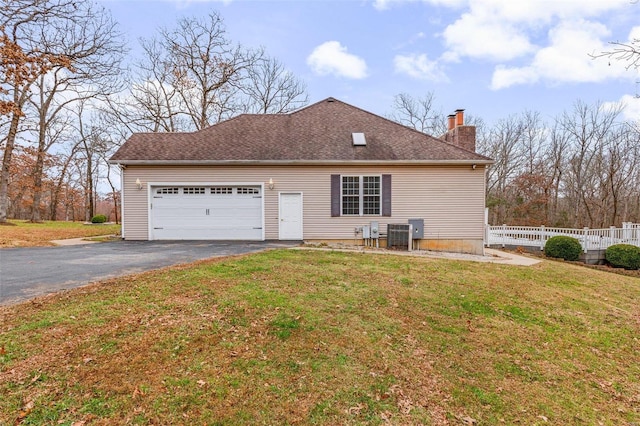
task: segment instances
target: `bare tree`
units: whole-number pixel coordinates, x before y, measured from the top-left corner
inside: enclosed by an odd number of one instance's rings
[[[284,65],[274,58],[263,57],[257,60],[255,64],[246,70],[247,78],[242,85],[242,92],[248,97],[247,104],[247,112],[253,113],[268,114],[288,113],[303,106],[308,103],[308,97],[306,93],[306,85],[291,73],[285,69]]]
[[[611,60],[619,61],[623,63],[626,69],[630,69],[632,68],[636,69],[640,67],[640,39],[634,39],[629,42],[610,42],[611,49],[589,55],[594,59],[605,58],[609,59],[609,64]]]
[[[406,126],[427,134],[437,136],[443,135],[447,130],[447,126],[444,114],[434,106],[435,96],[433,92],[428,92],[424,97],[416,98],[406,93],[401,93],[395,96],[393,104],[393,111],[389,116],[390,119]]]
[[[48,50],[62,52],[72,65],[71,69],[59,66],[53,68],[48,72],[39,76],[33,86],[34,94],[29,100],[37,114],[37,128],[36,137],[38,149],[38,158],[34,172],[35,185],[32,221],[36,222],[40,220],[38,207],[40,203],[41,191],[42,160],[46,152],[58,141],[54,138],[46,137],[48,131],[58,123],[66,120],[65,115],[74,103],[107,96],[121,90],[120,71],[120,64],[125,50],[123,40],[112,17],[103,9],[90,4],[75,7],[64,19],[48,20],[41,28],[42,39],[40,41]]]
[[[58,209],[64,188],[68,185],[69,171],[70,166],[76,155],[78,146],[79,145],[73,144],[68,152],[58,152],[56,155],[57,160],[55,166],[48,171],[53,182],[51,195],[49,219],[53,221],[57,220]]]
[[[113,97],[109,99],[112,114],[123,124],[127,127],[130,133],[137,131],[160,132],[188,131],[190,123],[184,115],[180,97],[177,87],[173,84],[175,77],[173,66],[167,59],[165,48],[157,39],[144,40],[143,38],[140,42],[143,51],[144,58],[136,62],[134,75],[130,85],[130,92],[124,97]]]
[[[144,56],[135,64],[132,74],[129,93],[109,99],[108,113],[113,121],[121,123],[127,134],[138,131],[157,132],[170,132],[199,130],[242,113],[286,113],[308,103],[305,84],[291,73],[276,59],[268,57],[263,49],[248,49],[229,40],[221,17],[216,11],[203,18],[181,18],[173,28],[160,28],[154,38],[140,40]]]
[[[541,162],[545,164],[547,181],[547,194],[548,202],[545,223],[558,226],[568,226],[567,222],[563,220],[563,215],[559,214],[558,207],[559,209],[560,190],[564,177],[563,172],[566,168],[567,158],[567,152],[569,144],[569,138],[556,122],[552,128],[547,133],[548,139],[543,152]]]
[[[526,130],[526,123],[520,116],[512,115],[505,119],[501,119],[489,130],[488,144],[485,148],[484,154],[494,159],[495,163],[487,170],[487,206],[492,209],[494,223],[505,223],[509,217],[507,213],[510,202],[508,187],[520,173],[524,161],[523,148],[523,140]]]
[[[60,126],[65,122],[64,114],[67,107],[77,99],[84,99],[118,90],[112,83],[119,74],[118,67],[123,50],[123,43],[116,29],[116,24],[105,10],[90,3],[79,3],[69,0],[18,0],[6,3],[1,9],[4,28],[12,28],[11,41],[27,52],[46,52],[47,64],[31,74],[29,79],[18,84],[9,85],[21,114],[14,113],[5,144],[3,169],[11,163],[10,152],[14,145],[20,120],[25,119],[33,122],[32,134],[35,140],[38,154],[34,171],[34,199],[32,220],[40,221],[40,199],[42,192],[42,176],[44,172],[44,155],[61,134]],[[0,221],[6,218],[6,202],[3,197],[6,178],[3,173],[0,189]],[[29,114],[23,109],[28,102],[30,107]]]
[[[572,111],[563,113],[559,120],[560,126],[569,139],[572,149],[569,161],[569,166],[565,180],[568,191],[567,196],[571,199],[573,219],[573,226],[588,226],[593,227],[596,222],[594,215],[592,199],[593,201],[597,187],[594,181],[597,177],[592,168],[597,157],[598,152],[603,149],[608,140],[607,135],[612,129],[621,110],[620,107],[609,109],[603,108],[602,104],[588,105],[583,102],[576,102]]]
[[[57,19],[63,19],[70,9],[76,7],[73,0],[14,0],[10,2],[3,2],[0,8],[0,95],[7,98],[0,100],[0,107],[2,115],[8,114],[10,118],[7,124],[7,132],[2,139],[4,149],[0,179],[0,223],[7,223],[8,189],[12,156],[19,130],[20,123],[24,117],[23,108],[28,98],[31,86],[38,77],[55,67],[71,68],[70,60],[61,52],[49,50],[47,45],[42,42],[41,31],[46,22]]]
[[[213,12],[204,19],[188,18],[181,18],[174,29],[161,28],[156,42],[165,56],[156,59],[170,71],[170,78],[168,82],[177,92],[182,110],[196,130],[202,129],[215,123],[218,118],[236,115],[238,106],[224,101],[228,92],[234,92],[241,87],[244,77],[244,71],[255,64],[263,55],[263,50],[251,51],[232,43],[227,37],[222,18],[218,13]]]

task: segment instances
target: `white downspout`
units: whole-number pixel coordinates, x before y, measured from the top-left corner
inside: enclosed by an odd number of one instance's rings
[[[124,213],[125,209],[124,207],[125,203],[125,195],[124,190],[125,186],[124,181],[124,176],[125,166],[121,164],[119,168],[120,169],[121,189],[121,216],[120,214],[121,222],[121,237],[124,241],[125,237],[125,217]]]

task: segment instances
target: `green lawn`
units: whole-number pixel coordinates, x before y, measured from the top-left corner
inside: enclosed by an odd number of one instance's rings
[[[85,224],[81,222],[53,221],[46,221],[39,223],[33,223],[26,221],[18,221],[12,220],[8,226],[4,225],[0,226],[0,248],[13,247],[43,246],[52,245],[49,241],[54,240],[72,238],[80,238],[98,236],[119,234],[121,227],[119,224]]]
[[[485,424],[627,425],[640,423],[640,280],[548,260],[530,268],[435,259],[295,250],[277,250],[249,256],[210,261],[119,279],[0,310],[0,424],[201,424],[472,424]]]

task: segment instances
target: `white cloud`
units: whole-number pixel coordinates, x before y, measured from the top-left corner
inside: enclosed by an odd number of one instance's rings
[[[440,82],[448,81],[448,79],[443,71],[440,67],[437,61],[432,61],[428,59],[426,54],[411,54],[409,55],[397,55],[394,59],[394,67],[396,72],[406,74],[417,79],[422,79]]]
[[[629,36],[629,40],[640,40],[640,26],[634,26],[630,31]]]
[[[640,99],[634,96],[628,95],[624,95],[617,101],[609,102],[605,102],[601,105],[603,109],[607,109],[614,110],[621,106],[623,107],[622,114],[622,118],[628,121],[637,122],[640,115]]]
[[[610,35],[606,27],[599,23],[582,20],[563,22],[549,31],[549,45],[537,51],[529,65],[518,67],[497,66],[494,72],[491,85],[492,89],[497,90],[520,84],[533,83],[543,80],[554,83],[581,82],[599,82],[609,78],[635,77],[635,74],[626,70],[622,67],[610,66],[607,60],[599,60],[591,58],[588,53],[594,51],[598,52],[606,49],[602,39]]]
[[[629,4],[629,0],[589,0],[585,1],[575,0],[559,0],[551,1],[529,0],[469,0],[470,14],[483,19],[506,22],[512,24],[521,24],[530,25],[545,22],[550,22],[553,18],[568,19],[582,18],[599,15],[604,12]]]
[[[525,84],[532,84],[538,82],[540,77],[532,67],[508,68],[502,65],[498,65],[495,70],[492,78],[491,89],[498,90],[506,88],[514,85]]]
[[[396,71],[420,78],[433,78],[441,73],[443,63],[460,63],[469,58],[496,64],[491,83],[491,89],[502,89],[516,85],[546,82],[551,84],[566,83],[599,82],[613,78],[634,78],[638,75],[619,67],[609,66],[608,60],[593,60],[588,53],[598,53],[610,47],[605,43],[613,36],[603,22],[603,17],[613,11],[638,7],[629,4],[629,0],[441,0],[374,0],[373,5],[381,10],[400,4],[418,1],[435,6],[444,6],[451,9],[463,7],[462,12],[444,28],[440,34],[445,48],[436,62],[430,61],[423,55],[398,55],[394,60]],[[630,39],[640,38],[640,26],[631,31]]]
[[[514,27],[504,22],[487,20],[486,18],[469,13],[465,13],[455,22],[447,27],[443,33],[445,43],[449,49],[449,54],[444,57],[456,62],[461,57],[468,57],[485,59],[493,61],[503,61],[513,59],[533,51],[534,47],[529,41],[527,36]]]
[[[437,6],[459,7],[467,2],[467,0],[374,0],[373,3],[374,8],[381,10],[385,10],[390,8],[392,4],[411,3],[418,1],[421,1]]]
[[[332,74],[336,76],[357,79],[361,79],[367,77],[367,66],[365,61],[361,58],[347,52],[347,48],[343,46],[337,41],[328,41],[316,47],[307,58],[307,63],[316,74],[323,75]]]
[[[161,0],[170,3],[174,3],[179,10],[189,8],[192,4],[205,3],[221,3],[225,5],[229,4],[234,0]]]
[[[534,42],[533,37],[556,22],[568,19],[573,21],[599,15],[607,11],[616,9],[628,5],[628,0],[599,0],[579,1],[573,0],[551,1],[529,0],[468,0],[468,11],[464,13],[444,30],[442,34],[445,44],[449,50],[442,57],[447,60],[456,61],[463,57],[480,58],[498,62],[508,61],[532,54],[538,50],[539,41]]]

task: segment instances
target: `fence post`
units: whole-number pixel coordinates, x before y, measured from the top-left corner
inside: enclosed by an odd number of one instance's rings
[[[505,237],[507,225],[505,224],[503,224],[502,227],[502,239],[501,237],[502,243],[502,248],[505,248]]]
[[[614,226],[610,226],[610,238],[609,245],[606,247],[616,244],[616,242],[614,242],[614,240],[616,232],[616,227]],[[602,250],[602,247],[601,248]]]
[[[588,239],[587,241],[588,236],[588,232],[589,228],[588,227],[584,227],[583,230],[583,249],[584,253],[587,253],[588,251]]]
[[[623,241],[621,242],[624,242],[630,239],[630,235],[631,228],[627,222],[622,222],[622,233],[621,237]]]
[[[540,250],[542,251],[544,250],[545,242],[545,226],[543,225],[541,225],[541,231],[540,236],[541,234],[540,243]]]

